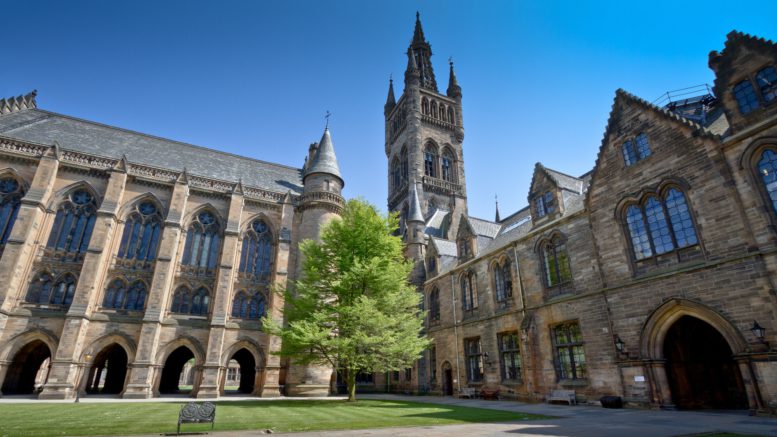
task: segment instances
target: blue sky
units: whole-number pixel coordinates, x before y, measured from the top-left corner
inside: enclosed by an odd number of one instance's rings
[[[777,2],[748,6],[731,2],[627,2],[431,1],[126,1],[76,1],[0,0],[0,12],[6,29],[0,41],[0,96],[13,96],[38,88],[40,108],[287,165],[301,166],[309,144],[320,139],[326,110],[332,111],[331,131],[349,197],[360,195],[385,210],[387,187],[383,111],[389,73],[398,79],[399,95],[416,11],[420,11],[426,37],[432,45],[434,66],[441,92],[447,87],[447,58],[453,56],[464,98],[465,159],[470,215],[493,218],[494,195],[498,193],[502,217],[524,206],[535,162],[577,176],[592,168],[617,87],[652,101],[667,91],[713,81],[707,62],[709,50],[722,50],[726,34],[733,29],[777,40]]]

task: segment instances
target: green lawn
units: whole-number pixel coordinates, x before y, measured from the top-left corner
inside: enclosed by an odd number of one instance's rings
[[[353,403],[342,401],[302,401],[280,400],[267,401],[217,402],[216,423],[215,430],[271,429],[277,432],[373,428],[377,427],[439,425],[481,422],[514,421],[546,418],[542,416],[493,410],[413,402],[364,400]],[[0,406],[0,437],[28,436],[96,435],[151,434],[175,432],[181,403],[114,403],[42,404],[4,404]],[[190,432],[210,430],[210,424],[183,424],[182,431]]]

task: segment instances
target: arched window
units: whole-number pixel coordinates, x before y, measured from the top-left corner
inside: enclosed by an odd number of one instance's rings
[[[208,315],[210,298],[208,290],[204,286],[192,291],[186,286],[180,286],[174,294],[171,309],[171,313],[198,315]]]
[[[431,106],[431,116],[434,118],[438,118],[438,108],[437,103],[436,101],[432,101]]]
[[[468,272],[461,276],[462,307],[465,310],[471,310],[477,307],[477,297],[475,275],[473,272]]]
[[[422,100],[421,110],[423,115],[429,115],[430,113],[429,101],[428,100],[425,96]]]
[[[435,287],[432,290],[429,295],[429,318],[430,322],[436,322],[440,320],[440,308],[439,293],[439,289]]]
[[[453,108],[449,106],[447,110],[448,114],[448,120],[451,124],[455,124],[456,121],[454,116],[454,112]]]
[[[432,177],[437,177],[437,149],[433,144],[429,143],[425,148],[424,157],[424,165],[425,175]]]
[[[34,277],[29,286],[27,295],[25,300],[30,303],[59,305],[68,306],[72,303],[76,286],[76,280],[74,275],[70,273],[66,273],[62,275],[54,282],[52,276],[47,272],[42,272]]]
[[[661,196],[651,195],[640,205],[631,205],[626,209],[625,220],[635,259],[639,260],[666,253],[678,249],[695,245],[699,242],[685,196],[679,189],[672,187]]]
[[[209,271],[215,268],[218,258],[220,246],[220,226],[214,214],[208,211],[203,211],[198,214],[188,229],[182,260],[182,264],[197,269],[206,269]]]
[[[442,164],[442,179],[449,182],[455,182],[454,173],[454,161],[453,154],[448,149],[444,149],[441,162]]]
[[[96,217],[96,202],[93,195],[84,189],[78,189],[71,193],[58,209],[47,246],[48,248],[74,255],[80,254],[86,251],[91,237]]]
[[[408,181],[409,176],[408,171],[409,168],[408,153],[407,149],[404,145],[400,153],[401,177],[401,182]]]
[[[396,157],[392,160],[391,167],[391,186],[392,192],[396,191],[400,188],[402,179],[401,178],[401,170],[399,161]]]
[[[146,285],[141,281],[135,281],[128,287],[125,281],[117,278],[111,282],[106,290],[103,304],[103,308],[121,309],[135,311],[143,310],[144,309],[147,292]]]
[[[257,219],[251,223],[250,227],[246,232],[243,239],[241,258],[239,268],[240,276],[256,281],[264,282],[269,281],[272,269],[271,268],[273,260],[273,251],[272,236],[266,223],[262,219]]]
[[[439,114],[440,118],[442,121],[446,121],[446,113],[445,106],[444,104],[440,104],[439,110]]]
[[[764,150],[758,163],[758,171],[761,177],[765,189],[774,211],[777,212],[777,153],[771,149]]]
[[[239,291],[234,297],[232,309],[232,318],[253,319],[260,319],[265,315],[266,309],[266,299],[264,295],[261,291],[256,291],[251,295],[245,291]]]
[[[493,270],[496,295],[496,300],[499,302],[505,301],[507,298],[512,296],[512,279],[509,259],[505,259],[503,263],[499,264],[494,264]]]
[[[0,255],[9,237],[18,213],[22,198],[24,194],[18,181],[11,177],[5,177],[0,180]]]
[[[117,256],[122,259],[145,261],[153,261],[156,256],[162,225],[162,217],[154,203],[148,201],[144,201],[136,205],[133,212],[129,215],[126,221]]]
[[[568,256],[564,240],[559,235],[555,235],[549,240],[543,243],[541,247],[541,253],[546,287],[552,287],[570,282],[572,279]]]

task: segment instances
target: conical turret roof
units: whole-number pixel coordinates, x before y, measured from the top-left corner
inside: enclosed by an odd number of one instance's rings
[[[334,149],[329,130],[326,127],[325,130],[314,155],[305,173],[306,176],[316,173],[321,173],[333,175],[343,181]]]
[[[425,222],[425,221],[421,212],[421,208],[417,190],[417,183],[413,182],[413,188],[411,194],[410,209],[408,213],[407,221],[410,222]]]

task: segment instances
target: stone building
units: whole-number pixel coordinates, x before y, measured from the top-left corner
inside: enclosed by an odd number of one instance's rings
[[[39,109],[34,92],[22,97],[0,100],[0,284],[0,379],[3,395],[37,393],[40,399],[65,399],[88,393],[118,394],[125,398],[144,398],[188,390],[197,398],[222,395],[231,363],[239,363],[239,391],[262,396],[278,396],[284,384],[288,395],[327,394],[332,370],[294,366],[270,353],[279,349],[279,339],[262,333],[259,320],[265,313],[281,318],[282,298],[270,291],[299,275],[298,243],[303,239],[317,239],[320,226],[339,214],[343,205],[341,176],[328,129],[310,149],[303,168],[292,168],[147,135]]]
[[[710,53],[709,64],[716,76],[714,87],[690,98],[655,105],[618,89],[594,168],[578,178],[536,164],[525,208],[501,219],[497,206],[495,221],[468,215],[464,166],[462,94],[451,63],[447,92],[440,93],[431,62],[431,51],[418,18],[410,45],[403,94],[396,100],[391,82],[385,107],[385,150],[388,162],[388,207],[399,214],[408,256],[418,263],[413,275],[428,313],[426,329],[435,346],[411,369],[366,380],[361,388],[454,394],[463,389],[499,389],[501,396],[541,401],[553,389],[574,390],[579,400],[597,401],[603,395],[621,395],[629,404],[666,408],[717,408],[774,411],[777,406],[776,304],[777,250],[777,44],[734,31],[728,35],[723,51]]]

